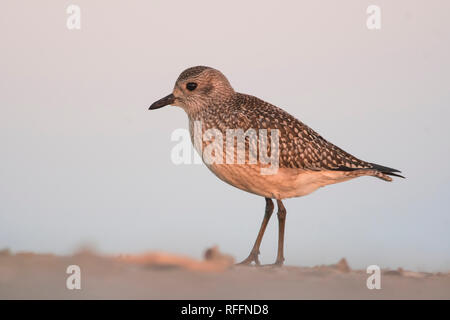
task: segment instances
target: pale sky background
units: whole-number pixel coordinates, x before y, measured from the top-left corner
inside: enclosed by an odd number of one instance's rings
[[[389,183],[367,177],[324,188],[306,197],[287,200],[286,264],[309,266],[334,263],[345,256],[353,268],[364,268],[373,263],[384,267],[431,271],[450,270],[450,148],[449,144],[450,94],[450,2],[444,1],[205,1],[19,1],[5,0],[0,9],[0,150],[0,248],[68,254],[85,242],[93,243],[102,253],[125,253],[160,250],[200,257],[205,249],[215,244],[240,260],[247,256],[255,239],[264,211],[264,199],[231,187],[218,179],[203,165],[173,165],[169,155],[175,143],[169,139],[176,128],[187,128],[187,117],[180,108],[166,108],[151,112],[146,109],[152,102],[170,93],[180,72],[191,65],[207,65],[222,70],[237,91],[252,94],[283,108],[310,126],[330,141],[362,159],[400,169],[408,177]],[[277,221],[275,215],[266,232],[261,249],[261,262],[272,263],[276,257]],[[382,28],[378,32],[366,29],[366,7],[376,3],[382,10]],[[81,31],[69,31],[66,27],[66,8],[70,3],[81,6]]]

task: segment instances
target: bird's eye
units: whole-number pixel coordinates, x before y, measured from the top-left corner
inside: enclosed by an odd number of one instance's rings
[[[186,88],[190,91],[192,91],[196,89],[197,87],[197,83],[194,82],[190,82],[186,84]]]

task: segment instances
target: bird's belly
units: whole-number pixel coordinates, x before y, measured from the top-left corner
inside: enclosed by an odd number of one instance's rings
[[[260,166],[256,165],[222,164],[212,164],[207,167],[218,177],[229,184],[242,190],[256,194],[268,198],[281,199],[304,196],[326,185],[344,181],[349,179],[339,172],[331,171],[313,171],[300,169],[280,168],[275,174],[261,175]]]

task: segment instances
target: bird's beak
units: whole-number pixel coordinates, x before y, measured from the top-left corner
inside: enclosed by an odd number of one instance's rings
[[[149,110],[151,110],[158,109],[167,105],[173,104],[175,102],[175,98],[173,94],[169,94],[169,95],[153,103],[149,108]]]

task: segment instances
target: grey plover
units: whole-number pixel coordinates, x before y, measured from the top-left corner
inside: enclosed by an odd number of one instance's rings
[[[250,161],[249,153],[246,154],[244,163],[207,163],[208,168],[220,179],[238,188],[264,197],[266,202],[265,213],[257,238],[249,255],[241,264],[260,264],[258,257],[260,245],[267,225],[274,209],[273,199],[277,201],[279,228],[277,257],[274,265],[283,265],[284,232],[286,213],[282,200],[287,198],[304,196],[321,187],[362,176],[372,176],[387,181],[392,181],[391,176],[402,177],[399,170],[360,160],[324,139],[316,132],[283,110],[254,96],[235,92],[226,77],[218,70],[204,66],[197,66],[184,70],[177,79],[172,93],[152,104],[149,109],[157,109],[167,105],[180,106],[188,114],[191,138],[195,146],[194,127],[195,122],[201,123],[201,134],[212,128],[226,135],[229,129],[241,129],[246,132],[250,129],[258,130],[265,129],[269,131],[278,130],[278,170],[273,174],[261,174],[261,167],[268,164],[257,159],[256,163]],[[248,149],[251,142],[247,135],[244,142]],[[206,147],[208,141],[201,141],[200,148]],[[270,142],[266,148],[271,148]],[[201,153],[201,149],[195,148]]]

